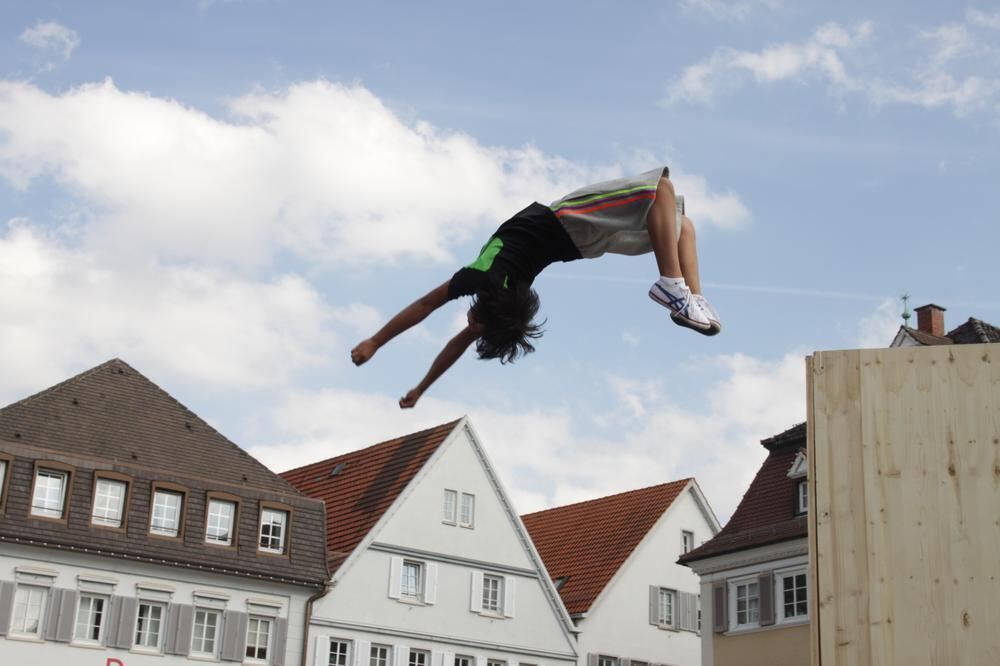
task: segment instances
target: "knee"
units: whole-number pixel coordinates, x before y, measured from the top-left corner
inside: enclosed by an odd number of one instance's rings
[[[656,195],[658,200],[662,198],[666,200],[674,201],[675,197],[675,193],[673,183],[666,177],[661,177],[659,180],[656,191]]]
[[[694,225],[691,219],[685,215],[682,218],[681,230],[681,234],[689,238],[695,238],[695,230]]]

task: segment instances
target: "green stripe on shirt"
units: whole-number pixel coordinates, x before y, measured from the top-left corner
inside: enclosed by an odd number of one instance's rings
[[[564,207],[571,205],[576,205],[587,204],[602,200],[602,199],[615,197],[641,191],[656,191],[656,185],[644,185],[635,187],[629,188],[572,199],[567,199],[559,202],[551,207],[554,212]]]

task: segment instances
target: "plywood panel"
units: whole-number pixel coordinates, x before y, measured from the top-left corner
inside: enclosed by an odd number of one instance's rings
[[[890,665],[912,663],[967,666],[1000,663],[1000,353],[1000,349],[990,345],[957,346],[816,353],[810,362],[810,458],[814,514],[810,542],[815,571],[813,665],[855,664]]]

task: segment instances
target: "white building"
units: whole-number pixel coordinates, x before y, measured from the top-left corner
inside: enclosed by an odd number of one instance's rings
[[[303,656],[305,616],[310,598],[323,592],[327,580],[322,503],[304,497],[123,361],[114,360],[0,410],[0,665],[166,666],[220,661],[295,666]]]
[[[572,624],[528,536],[467,419],[457,421],[284,473],[284,477],[306,494],[326,501],[330,561],[334,572],[329,593],[314,604],[309,625],[312,666],[575,666],[577,658]]]
[[[716,535],[720,526],[694,478],[669,483],[526,515],[522,517],[579,631],[578,648],[581,666],[648,666],[658,664],[697,666],[701,664],[699,579],[688,568],[675,563],[679,556]]]

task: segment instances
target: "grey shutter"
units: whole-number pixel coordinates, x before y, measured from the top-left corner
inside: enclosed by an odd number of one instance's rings
[[[59,588],[50,588],[47,593],[47,598],[45,612],[43,619],[44,624],[40,633],[43,640],[54,640],[58,626],[59,616],[61,609],[61,602],[63,594],[63,590]]]
[[[163,652],[166,654],[178,654],[177,649],[177,638],[176,634],[177,630],[180,608],[178,604],[170,604],[167,609],[163,632]]]
[[[73,635],[75,626],[75,615],[77,608],[77,602],[79,595],[77,591],[67,589],[62,591],[61,600],[61,608],[55,632],[54,640],[61,642],[69,642],[73,639]]]
[[[288,621],[284,618],[277,618],[274,623],[274,634],[272,644],[272,650],[273,654],[271,660],[272,666],[284,666],[287,641],[287,635]]]
[[[402,557],[392,556],[390,560],[389,591],[388,594],[389,598],[397,599],[401,599],[401,580],[403,561]]]
[[[760,574],[758,582],[759,604],[759,622],[760,626],[769,626],[775,624],[774,591],[772,571],[765,571]]]
[[[117,639],[114,647],[125,649],[130,649],[134,643],[134,635],[138,605],[138,599],[130,597],[122,597],[117,632]]]
[[[587,653],[587,666],[598,666],[599,661],[598,660],[598,655],[594,653]]]
[[[190,605],[178,605],[179,609],[179,616],[176,632],[176,644],[177,654],[181,655],[185,655],[189,654],[192,640],[194,612],[194,607]]]
[[[118,596],[112,596],[109,601],[108,607],[103,619],[104,625],[104,632],[103,639],[105,647],[115,647],[117,644],[117,636],[119,625],[121,611],[122,597]]]
[[[221,648],[220,659],[224,661],[243,661],[245,654],[245,640],[247,628],[247,614],[234,611],[226,611],[224,618],[223,636]]]
[[[659,587],[651,585],[649,587],[649,624],[656,626],[659,624]]]
[[[677,590],[673,591],[672,612],[670,627],[676,631],[680,625],[680,594]]]
[[[5,636],[8,631],[10,623],[15,589],[14,583],[8,581],[0,582],[0,636]]]
[[[503,577],[504,583],[503,615],[506,617],[514,617],[515,611],[515,591],[516,579],[510,576]]]
[[[698,631],[697,619],[698,605],[698,595],[694,593],[686,593],[688,598],[688,629],[694,632]]]
[[[713,602],[712,606],[713,624],[713,631],[716,633],[721,633],[726,631],[728,627],[728,615],[726,587],[725,581],[713,584]]]
[[[677,616],[678,614],[676,625],[680,630],[689,630],[688,619],[689,594],[682,591],[677,591]]]

